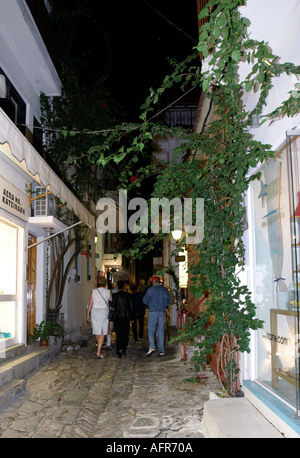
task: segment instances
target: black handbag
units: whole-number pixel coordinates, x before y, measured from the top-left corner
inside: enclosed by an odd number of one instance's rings
[[[114,308],[111,304],[109,307],[109,321],[114,321],[115,317],[115,313]]]

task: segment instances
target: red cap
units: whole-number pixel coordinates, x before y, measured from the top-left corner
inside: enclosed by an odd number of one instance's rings
[[[152,276],[152,282],[155,281],[156,281],[160,282],[160,278],[158,276],[154,276],[153,278]]]

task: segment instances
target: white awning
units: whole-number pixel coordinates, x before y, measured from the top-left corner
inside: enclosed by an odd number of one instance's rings
[[[95,217],[89,211],[54,172],[12,122],[4,112],[0,108],[0,150],[32,179],[56,196],[72,210],[79,219],[84,221],[87,225],[93,229],[95,228]]]

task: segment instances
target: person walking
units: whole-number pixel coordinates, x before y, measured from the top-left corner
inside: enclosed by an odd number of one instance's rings
[[[108,332],[105,349],[107,350],[111,350],[112,348],[112,334],[114,327],[113,315],[113,311],[111,307],[111,300],[110,298],[109,311],[109,325]],[[119,291],[114,283],[112,284],[111,285],[111,293],[113,294]]]
[[[145,306],[143,302],[143,295],[140,291],[139,293],[137,286],[133,284],[132,289],[132,296],[134,304],[135,315],[135,319],[133,323],[132,324],[132,328],[134,340],[136,342],[138,342],[137,323],[139,323],[139,340],[142,341],[143,339],[144,328],[144,324]]]
[[[101,359],[105,357],[101,353],[102,348],[105,336],[109,335],[108,334],[109,322],[108,315],[109,317],[109,302],[112,298],[111,291],[106,289],[106,285],[107,281],[105,277],[99,277],[97,283],[98,287],[92,290],[88,307],[87,314],[87,321],[91,321],[93,334],[96,335],[97,346],[97,359]]]
[[[132,323],[134,320],[134,307],[132,295],[129,293],[124,291],[124,283],[121,279],[117,282],[118,292],[111,295],[112,296],[111,306],[113,310],[113,317],[114,325],[116,336],[116,352],[118,357],[126,356],[127,347],[130,328],[130,322]]]
[[[157,330],[157,346],[161,357],[165,354],[164,347],[164,331],[166,312],[167,308],[171,302],[171,297],[169,292],[160,282],[159,277],[155,276],[152,279],[152,285],[146,292],[143,301],[148,307],[148,327],[149,349],[146,356],[151,356],[156,349],[155,342],[155,335]]]
[[[144,294],[147,288],[145,284],[145,280],[144,279],[140,279],[139,281],[138,292],[142,293]]]

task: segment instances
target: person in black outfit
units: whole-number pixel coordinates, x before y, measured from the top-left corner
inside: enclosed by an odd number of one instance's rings
[[[113,318],[116,336],[116,352],[119,358],[126,356],[126,353],[130,328],[130,322],[134,322],[134,306],[132,296],[130,293],[124,291],[124,282],[120,280],[117,284],[118,292],[112,294],[112,300],[111,304],[113,311]]]
[[[141,341],[143,340],[144,324],[145,306],[143,302],[143,296],[142,292],[139,292],[137,286],[133,285],[135,286],[132,286],[132,295],[134,304],[135,314],[135,319],[133,323],[132,324],[132,328],[134,340],[136,342],[138,342],[137,329],[137,322],[139,322],[139,340]]]

